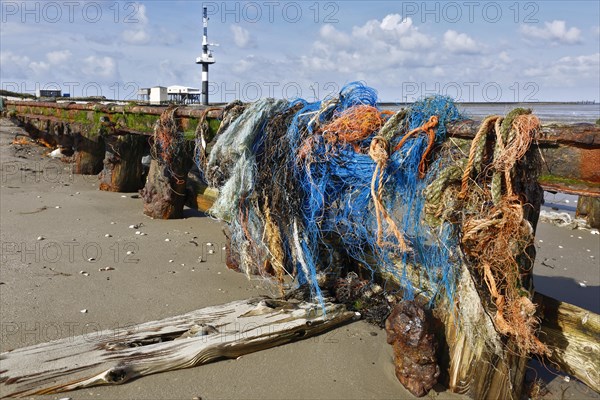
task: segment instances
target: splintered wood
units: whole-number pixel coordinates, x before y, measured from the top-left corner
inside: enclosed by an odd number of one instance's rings
[[[0,354],[0,397],[20,397],[61,392],[99,385],[112,384],[121,384],[135,378],[161,372],[202,365],[221,358],[232,358],[316,335],[351,320],[355,314],[336,304],[326,303],[325,314],[319,304],[280,300],[261,297],[201,309],[183,315],[133,326],[125,332],[103,331],[93,337],[85,336],[72,337],[7,352]]]

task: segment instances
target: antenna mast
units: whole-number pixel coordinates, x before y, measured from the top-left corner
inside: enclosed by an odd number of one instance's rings
[[[209,105],[208,96],[208,77],[209,65],[215,63],[215,60],[213,56],[212,51],[208,49],[209,44],[207,38],[208,22],[207,7],[203,7],[203,30],[202,51],[202,55],[196,58],[196,64],[202,64],[202,105]]]

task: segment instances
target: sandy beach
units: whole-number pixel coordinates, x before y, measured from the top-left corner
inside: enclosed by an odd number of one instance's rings
[[[15,134],[24,132],[3,118],[0,124],[0,160],[2,164],[0,199],[2,266],[0,270],[0,352],[70,336],[87,335],[106,329],[118,331],[129,325],[165,318],[208,306],[275,292],[264,282],[227,269],[224,262],[222,223],[188,208],[182,220],[152,220],[142,214],[142,200],[134,193],[99,192],[97,176],[72,175],[71,166],[44,155],[51,150],[34,145],[12,145]],[[392,362],[392,347],[386,344],[385,332],[360,320],[318,337],[205,366],[150,376],[121,386],[93,388],[55,395],[35,397],[42,399],[194,399],[408,399],[413,398],[396,379]],[[600,237],[589,230],[575,230],[539,223],[536,236],[537,256],[534,272],[536,289],[545,294],[599,313],[600,309]],[[538,365],[537,374],[549,382],[546,399],[598,399],[599,395],[572,379],[554,375]],[[448,392],[438,385],[429,397],[444,399],[464,398]],[[217,249],[209,255],[208,248]]]

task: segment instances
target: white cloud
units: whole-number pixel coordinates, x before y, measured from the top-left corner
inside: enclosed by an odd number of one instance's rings
[[[565,20],[552,20],[554,21],[544,23],[544,27],[540,28],[533,26],[525,25],[521,26],[520,31],[526,38],[533,39],[545,40],[555,44],[561,43],[562,44],[576,44],[581,42],[581,30],[575,27],[567,28]]]
[[[181,38],[176,32],[169,30],[164,27],[160,27],[158,33],[158,37],[156,37],[158,43],[162,45],[168,46],[177,45],[182,42]]]
[[[443,40],[444,47],[449,51],[453,53],[460,54],[475,54],[481,52],[481,46],[473,39],[465,33],[459,33],[453,30],[449,30],[444,33]]]
[[[7,20],[2,22],[2,28],[1,30],[3,38],[9,36],[32,35],[40,34],[40,24],[29,24],[21,23],[21,18],[15,21]],[[8,15],[6,18],[9,19]]]
[[[36,81],[52,79],[58,69],[63,73],[68,72],[69,68],[65,68],[64,62],[71,56],[71,52],[67,50],[63,51],[55,51],[46,53],[46,60],[33,60],[28,56],[19,54],[9,51],[0,53],[0,70],[3,79],[8,79],[21,78],[25,79],[35,77]]]
[[[71,56],[72,54],[70,50],[58,50],[60,51],[55,51],[47,53],[46,56],[50,64],[54,65],[58,65],[63,63],[67,61]]]
[[[137,20],[140,24],[144,25],[148,25],[149,20],[146,14],[146,7],[143,3],[136,2],[134,4],[136,8],[136,13],[132,17],[132,19]]]
[[[352,37],[366,39],[373,39],[386,42],[390,44],[395,41],[400,48],[406,50],[415,49],[421,47],[429,47],[434,43],[428,36],[423,34],[414,26],[411,18],[403,18],[398,14],[389,14],[381,20],[370,20],[361,27],[353,27]]]
[[[36,74],[41,74],[46,72],[50,69],[50,65],[43,61],[39,61],[41,62],[32,62],[29,64],[29,68]]]
[[[233,35],[234,42],[237,47],[242,48],[256,47],[255,43],[253,39],[248,30],[238,25],[230,25],[230,29]]]
[[[181,65],[175,63],[169,59],[162,59],[159,64],[158,73],[155,77],[155,81],[149,82],[150,85],[162,84],[160,85],[183,84],[192,84],[190,83],[186,83],[185,74],[182,72]]]
[[[509,54],[505,51],[501,51],[498,56],[500,60],[504,63],[508,63],[512,62],[512,59]]]
[[[27,56],[16,54],[10,51],[2,51],[0,54],[0,75],[3,81],[10,79],[24,79],[28,78],[29,66],[31,62],[30,58]]]
[[[29,57],[16,54],[10,51],[5,52],[0,52],[0,65],[7,65],[11,64],[22,67],[29,64],[30,60]]]
[[[354,26],[350,33],[339,30],[331,25],[324,25],[319,32],[319,38],[313,44],[311,53],[300,58],[302,65],[313,73],[320,71],[327,71],[343,73],[356,77],[363,73],[374,73],[389,69],[395,69],[405,66],[432,66],[434,59],[429,51],[435,42],[435,40],[419,31],[410,18],[403,18],[398,14],[389,14],[381,20],[370,20],[361,26]]]
[[[146,14],[146,6],[143,4],[135,2],[136,9],[136,13],[130,18],[133,20],[137,20],[136,26],[131,29],[126,30],[122,32],[122,37],[125,42],[129,44],[136,45],[142,45],[146,44],[150,42],[150,35],[147,30],[148,28],[149,20]]]
[[[245,73],[245,72],[250,70],[256,65],[257,61],[255,56],[251,55],[239,60],[232,66],[232,70],[234,73],[241,74]]]
[[[563,57],[548,63],[538,64],[525,69],[523,72],[526,77],[535,79],[537,83],[542,81],[554,84],[558,82],[562,85],[571,86],[579,84],[587,81],[591,83],[595,81],[597,86],[598,74],[600,67],[600,52],[594,54]]]
[[[439,66],[437,66],[433,68],[432,75],[436,77],[444,77],[446,74],[445,69]]]
[[[337,30],[330,24],[326,24],[321,27],[319,34],[321,38],[329,43],[333,44],[339,47],[347,47],[351,45],[351,40],[350,36],[344,33]]]
[[[150,36],[143,27],[142,29],[132,30],[127,30],[122,33],[122,37],[125,42],[129,44],[136,45],[147,44],[150,40]]]
[[[90,78],[110,78],[115,76],[116,72],[116,63],[114,59],[108,56],[104,56],[100,57],[96,56],[89,56],[83,60],[82,68],[82,72]]]

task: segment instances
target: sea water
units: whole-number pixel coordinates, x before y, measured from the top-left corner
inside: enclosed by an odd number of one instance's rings
[[[600,117],[600,103],[587,104],[583,103],[459,103],[458,108],[466,117],[477,120],[483,119],[489,115],[505,115],[513,109],[519,107],[532,109],[534,114],[540,118],[543,124],[555,122],[566,123],[595,123]],[[397,111],[405,105],[389,104],[381,104],[381,108]]]
[[[600,117],[600,103],[588,104],[581,104],[541,103],[489,103],[485,104],[463,104],[459,105],[459,109],[467,116],[473,119],[482,119],[489,115],[497,114],[501,115],[505,115],[513,109],[517,107],[528,108],[532,109],[533,113],[545,124],[553,122],[572,123],[579,123],[583,122],[590,123],[595,123]]]

